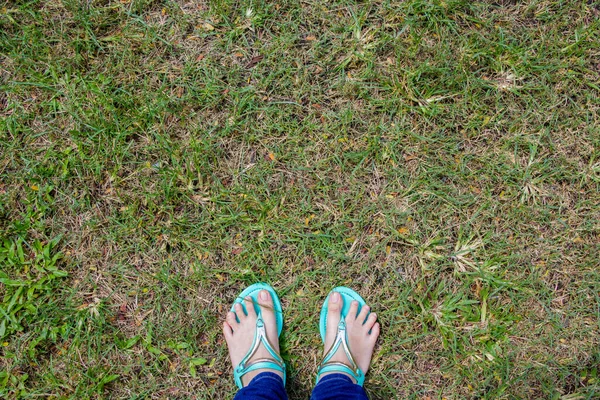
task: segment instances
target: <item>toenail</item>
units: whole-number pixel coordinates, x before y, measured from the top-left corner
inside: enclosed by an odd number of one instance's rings
[[[332,297],[331,296],[332,303],[338,303],[340,298],[340,294],[336,292],[333,292]]]
[[[267,301],[269,296],[267,291],[266,290],[262,290],[264,291],[261,291],[260,295],[262,300],[266,301],[266,299]]]

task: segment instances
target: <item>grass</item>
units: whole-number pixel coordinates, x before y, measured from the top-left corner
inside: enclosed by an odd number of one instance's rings
[[[317,329],[319,304],[334,285],[348,285],[360,291],[378,313],[384,328],[365,387],[372,398],[447,399],[591,399],[600,397],[600,330],[600,100],[600,3],[596,1],[425,1],[243,2],[220,0],[211,1],[0,1],[0,296],[0,395],[6,398],[230,398],[235,391],[220,326],[223,315],[243,286],[259,280],[271,283],[281,295],[286,315],[281,347],[289,368],[288,390],[292,398],[308,397],[322,347]]]

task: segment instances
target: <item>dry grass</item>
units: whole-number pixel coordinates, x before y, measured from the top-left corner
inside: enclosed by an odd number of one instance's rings
[[[600,396],[600,276],[598,264],[600,233],[599,30],[600,5],[593,1],[468,2],[463,0],[386,2],[270,3],[147,1],[62,1],[0,3],[0,186],[0,292],[3,296],[0,394],[9,398],[230,398],[235,390],[219,323],[234,298],[247,283],[265,280],[278,290],[286,312],[281,348],[289,367],[290,398],[307,398],[321,351],[317,328],[319,304],[333,286],[349,285],[361,292],[381,317],[384,329],[366,385],[371,398],[520,398],[591,399]],[[19,242],[24,247],[22,258],[14,250]]]

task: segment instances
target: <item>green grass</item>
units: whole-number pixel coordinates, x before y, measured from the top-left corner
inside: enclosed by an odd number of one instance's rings
[[[359,290],[379,314],[383,331],[365,387],[372,398],[457,399],[591,399],[600,397],[600,99],[600,3],[596,1],[447,1],[216,2],[31,0],[0,2],[0,396],[7,398],[230,398],[235,390],[219,322],[243,286],[262,279],[275,286],[286,308],[282,350],[289,367],[289,396],[307,398],[321,351],[317,327],[319,306],[331,287],[344,284]]]

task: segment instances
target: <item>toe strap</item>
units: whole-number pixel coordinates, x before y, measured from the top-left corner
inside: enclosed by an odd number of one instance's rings
[[[336,336],[330,349],[328,350],[321,363],[317,375],[317,383],[322,375],[329,372],[339,372],[348,374],[355,379],[358,385],[363,386],[365,377],[363,372],[356,363],[350,351],[348,344],[346,324],[343,319],[339,322]],[[331,361],[331,359],[338,350],[341,345],[348,359],[349,364],[335,361]]]

